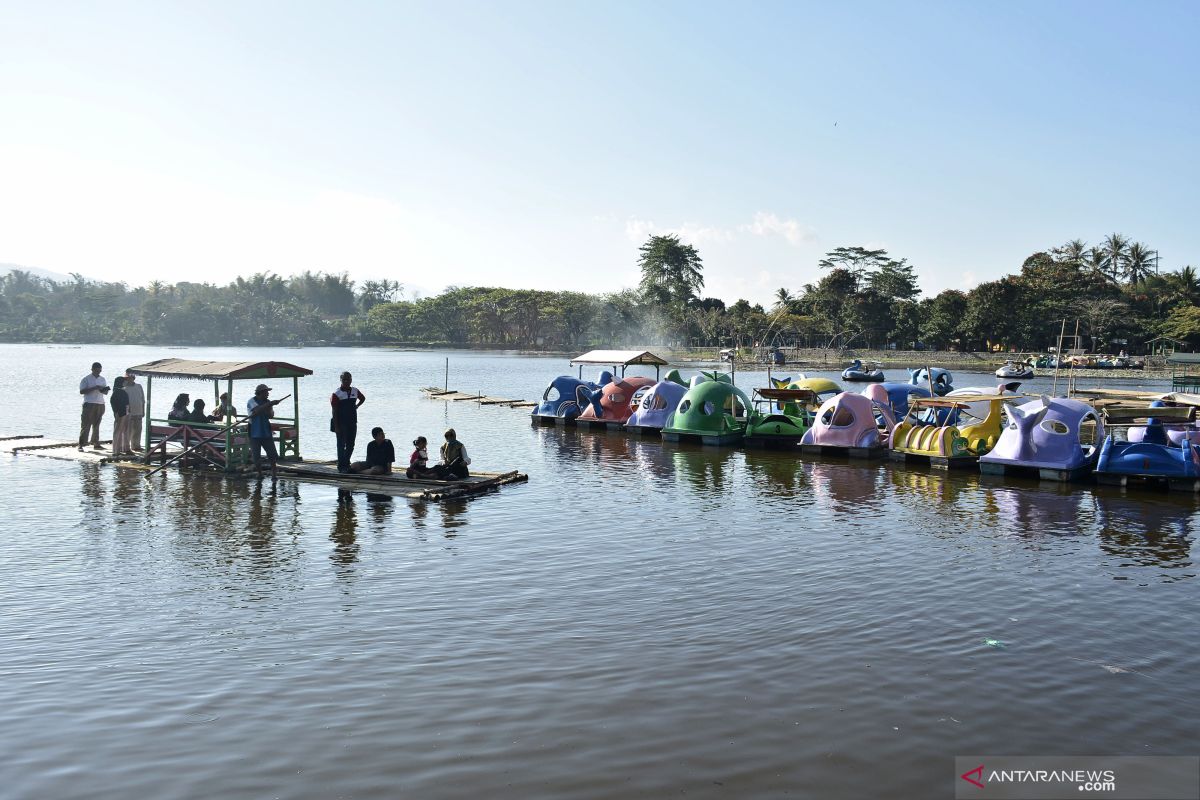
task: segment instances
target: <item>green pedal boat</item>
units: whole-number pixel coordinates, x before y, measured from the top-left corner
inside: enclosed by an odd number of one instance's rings
[[[816,403],[817,395],[812,389],[784,388],[770,388],[754,389],[753,410],[748,421],[744,437],[744,445],[749,448],[778,449],[798,449],[811,421],[808,408]]]
[[[710,446],[726,446],[740,444],[745,434],[751,403],[743,391],[725,380],[704,379],[696,379],[682,399],[662,430],[662,440],[669,442],[694,442]]]

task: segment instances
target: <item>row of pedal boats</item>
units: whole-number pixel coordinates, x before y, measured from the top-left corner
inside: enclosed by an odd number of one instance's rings
[[[1200,426],[1195,415],[1200,396],[1167,394],[1145,406],[1020,394],[1020,383],[1011,381],[990,387],[953,388],[949,372],[933,379],[925,370],[910,370],[910,381],[873,383],[860,392],[845,391],[834,381],[821,378],[771,379],[772,385],[744,393],[725,372],[703,372],[687,380],[673,369],[661,381],[639,376],[618,377],[604,371],[596,383],[569,376],[555,377],[532,412],[532,424],[621,430],[631,435],[660,437],[667,442],[692,442],[715,447],[741,446],[860,458],[883,458],[955,468],[976,468],[988,474],[1024,475],[1057,481],[1097,480],[1104,483],[1144,482],[1200,491]]]
[[[858,358],[840,374],[843,380],[849,382],[886,382],[885,374],[880,364],[865,364]],[[1008,380],[1026,380],[1034,377],[1035,373],[1032,364],[1010,360],[994,372],[996,377]],[[928,373],[936,393],[945,394],[948,389],[948,384],[945,380],[950,374],[947,370],[936,368],[929,368]],[[919,371],[909,369],[910,376]]]

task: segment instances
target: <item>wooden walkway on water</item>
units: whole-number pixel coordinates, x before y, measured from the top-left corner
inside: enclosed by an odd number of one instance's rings
[[[478,394],[465,393],[457,390],[449,390],[436,387],[426,387],[420,390],[431,399],[459,402],[472,401],[480,405],[495,406],[502,406],[510,408],[533,408],[537,406],[537,402],[531,401],[501,398]]]
[[[503,486],[528,481],[527,475],[515,470],[504,472],[475,472],[468,479],[449,481],[408,479],[402,471],[386,475],[343,474],[336,471],[336,461],[303,460],[298,462],[281,461],[278,465],[280,479],[332,486],[341,489],[426,501],[439,501],[489,493]],[[50,439],[40,435],[0,435],[0,452],[16,456],[29,456],[109,466],[146,472],[157,469],[159,465],[128,457],[114,457],[110,449],[111,441],[102,441],[103,449],[97,450],[89,446],[80,451],[76,441]],[[224,477],[242,480],[255,478],[253,470],[229,473],[206,469],[189,469],[185,467],[180,471],[208,477]]]

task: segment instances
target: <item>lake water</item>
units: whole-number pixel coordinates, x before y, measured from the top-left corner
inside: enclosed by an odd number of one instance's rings
[[[629,440],[616,435],[530,427],[524,411],[426,400],[417,389],[441,382],[448,355],[451,388],[533,399],[567,365],[564,359],[352,349],[240,350],[5,345],[0,362],[10,381],[2,432],[77,436],[79,380],[98,359],[111,379],[123,367],[160,357],[290,361],[316,370],[301,382],[304,454],[333,458],[327,399],[345,368],[367,395],[359,430],[382,424],[403,459],[412,437],[455,426],[480,470],[522,469],[531,480],[476,499],[429,505],[355,497],[346,505],[333,488],[281,480],[272,486],[164,472],[146,481],[139,472],[18,455],[0,458],[0,496],[8,523],[0,570],[0,796],[18,798],[377,798],[946,797],[952,795],[956,753],[1194,755],[1200,729],[1196,499],[1185,496],[1045,484]],[[161,381],[153,386],[158,411],[179,390],[210,398],[205,384]],[[955,376],[957,385],[993,385],[988,376]],[[749,389],[762,378],[739,372],[738,384]]]

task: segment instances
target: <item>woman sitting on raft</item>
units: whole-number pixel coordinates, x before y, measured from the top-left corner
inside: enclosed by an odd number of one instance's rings
[[[173,406],[168,414],[168,419],[173,420],[186,421],[190,420],[191,414],[189,407],[190,397],[188,393],[181,393],[176,398]]]
[[[440,449],[441,465],[449,475],[461,479],[469,478],[469,472],[467,468],[471,462],[464,445],[457,439],[455,430],[451,428],[446,430],[444,435],[446,440]]]

